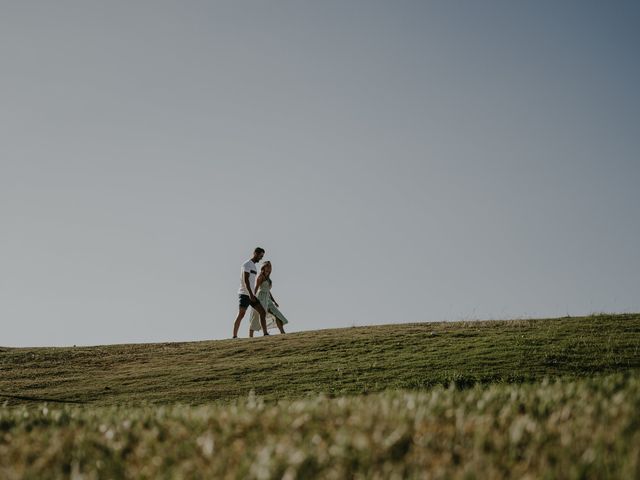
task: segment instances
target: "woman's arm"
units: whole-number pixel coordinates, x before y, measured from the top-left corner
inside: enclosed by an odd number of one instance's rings
[[[270,291],[269,294],[272,302],[274,303],[276,307],[279,307],[279,305],[275,300],[272,294],[271,293]]]
[[[256,279],[255,290],[254,288],[256,295],[259,287],[264,280],[264,276],[261,272],[257,277]]]

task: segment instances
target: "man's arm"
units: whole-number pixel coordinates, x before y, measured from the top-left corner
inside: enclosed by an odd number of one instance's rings
[[[245,285],[249,293],[250,298],[252,299],[255,297],[251,288],[249,278],[250,280],[250,273],[248,272],[244,272],[244,279]]]

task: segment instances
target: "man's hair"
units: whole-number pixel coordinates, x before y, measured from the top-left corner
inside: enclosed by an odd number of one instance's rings
[[[256,247],[254,250],[254,254],[265,253],[265,250],[264,249],[260,247]]]

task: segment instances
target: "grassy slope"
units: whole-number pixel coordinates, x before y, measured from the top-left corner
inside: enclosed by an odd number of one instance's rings
[[[439,387],[420,392],[395,391],[363,396],[328,398],[319,394],[302,400],[269,402],[251,396],[228,405],[111,406],[107,407],[63,405],[0,407],[0,479],[34,479],[238,479],[444,479],[640,479],[640,374],[621,373],[593,378],[514,385],[498,384],[462,390]]]
[[[300,397],[307,393],[358,394],[397,388],[418,389],[454,381],[463,385],[479,382],[538,380],[546,376],[583,377],[597,374],[640,369],[640,313],[545,320],[534,320],[409,324],[306,332],[265,338],[179,343],[124,345],[72,348],[0,349],[0,394],[11,403],[26,402],[10,395],[46,399],[71,400],[103,405],[144,401],[198,404],[214,400],[227,400],[247,395],[251,390],[267,399]]]

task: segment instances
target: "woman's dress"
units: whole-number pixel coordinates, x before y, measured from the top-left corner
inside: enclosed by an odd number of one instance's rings
[[[272,283],[269,279],[265,279],[260,285],[256,294],[257,297],[267,313],[266,319],[267,329],[277,328],[276,318],[280,320],[283,324],[287,324],[288,321],[275,305],[271,299],[270,294]],[[250,325],[250,329],[257,331],[261,331],[262,327],[260,323],[260,317],[258,313],[255,309],[251,308]]]

